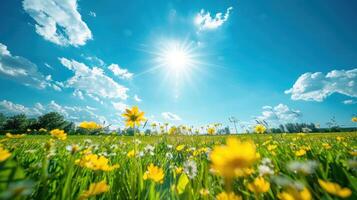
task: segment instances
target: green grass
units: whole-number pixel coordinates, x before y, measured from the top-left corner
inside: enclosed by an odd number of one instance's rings
[[[127,136],[70,136],[64,141],[56,141],[50,149],[44,147],[51,137],[47,136],[27,136],[23,138],[3,140],[0,136],[2,146],[11,152],[12,156],[4,162],[0,163],[0,194],[2,198],[17,199],[77,199],[83,191],[88,189],[90,184],[104,180],[109,184],[110,190],[93,198],[101,199],[212,199],[226,188],[222,178],[211,173],[210,169],[209,152],[196,155],[193,148],[198,149],[205,147],[212,149],[216,145],[224,144],[227,136],[137,136],[136,139],[141,141],[136,148],[141,152],[149,144],[155,147],[154,156],[147,153],[140,157],[128,157],[127,152],[134,149],[133,137]],[[230,137],[237,137],[242,140],[250,139],[254,141],[261,158],[253,167],[254,173],[246,177],[236,178],[233,183],[232,191],[246,199],[277,199],[277,194],[282,191],[284,186],[279,179],[293,183],[298,182],[308,188],[314,199],[333,199],[338,197],[329,194],[320,188],[317,180],[322,179],[337,183],[342,186],[351,189],[353,193],[348,199],[357,199],[356,157],[350,153],[357,150],[357,132],[351,133],[308,134],[304,136],[295,134],[235,135]],[[78,144],[82,150],[91,147],[93,153],[105,155],[109,159],[111,164],[120,164],[119,168],[109,172],[95,171],[75,165],[75,161],[83,156],[80,152],[72,154],[65,147],[72,144]],[[256,196],[247,189],[247,184],[260,174],[258,168],[263,158],[270,158],[275,174],[265,177],[271,184],[269,192]],[[197,165],[197,174],[184,188],[183,193],[179,194],[173,187],[177,184],[180,176],[174,172],[175,167],[182,167],[186,160],[194,160]],[[154,184],[149,180],[144,181],[142,176],[150,162],[164,169],[165,175],[164,182]],[[311,174],[296,173],[287,169],[287,164],[295,160],[300,161],[314,160],[318,164]],[[302,147],[307,147],[311,149],[304,156],[298,157],[294,153]],[[176,152],[175,147],[181,144],[185,145],[184,151]],[[209,195],[205,196],[201,195],[199,191],[204,188],[209,190]],[[277,145],[276,149],[272,150],[267,149],[269,145]],[[323,148],[323,143],[331,145],[329,149]],[[171,159],[167,158],[168,153],[173,155]],[[335,138],[342,137],[341,141]]]

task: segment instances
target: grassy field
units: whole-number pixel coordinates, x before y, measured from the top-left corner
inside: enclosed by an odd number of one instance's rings
[[[19,138],[10,138],[0,137],[0,199],[102,199],[266,199],[357,199],[357,133],[328,133],[324,134],[259,134],[226,136],[69,136],[64,140],[53,139],[49,136],[26,136]]]

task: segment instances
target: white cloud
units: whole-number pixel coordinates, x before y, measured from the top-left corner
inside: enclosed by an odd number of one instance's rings
[[[347,99],[349,100],[344,100],[343,103],[344,104],[348,105],[357,104],[357,101],[353,99]]]
[[[101,124],[103,121],[107,121],[106,117],[94,113],[95,109],[88,106],[84,107],[72,106],[64,106],[59,104],[54,101],[52,101],[46,105],[40,103],[36,103],[33,107],[27,107],[23,105],[14,103],[10,101],[4,100],[0,102],[0,112],[6,114],[6,115],[25,114],[31,117],[35,117],[51,112],[57,112],[64,116],[67,119],[75,122],[88,121],[95,121]]]
[[[23,0],[23,8],[36,22],[35,29],[36,27],[36,32],[40,35],[46,40],[50,41],[58,45],[65,46],[69,45],[78,46],[85,45],[87,40],[92,39],[92,34],[86,23],[82,19],[80,14],[77,9],[77,0]]]
[[[126,108],[127,109],[129,106],[127,104],[120,102],[112,102],[112,104],[114,108],[115,109],[121,112],[124,112]]]
[[[61,87],[52,81],[51,75],[45,76],[38,71],[38,66],[33,63],[25,58],[19,56],[15,56],[11,54],[6,45],[0,43],[0,76],[4,78],[9,79],[22,84],[28,86],[34,87],[38,89],[44,89],[47,87],[51,87],[56,90],[60,91]]]
[[[135,94],[134,96],[134,100],[137,102],[141,102],[142,100],[143,99],[139,98],[139,96]]]
[[[163,112],[162,115],[163,118],[167,120],[174,121],[181,121],[181,119],[178,115],[168,112]]]
[[[119,65],[115,64],[112,64],[108,66],[108,70],[109,68],[114,74],[115,75],[119,77],[120,78],[124,79],[128,79],[132,78],[133,74],[134,73],[130,73],[127,69],[122,69]]]
[[[350,70],[334,70],[330,72],[325,75],[321,72],[310,73],[305,73],[300,76],[295,83],[291,89],[285,91],[286,94],[291,94],[291,99],[295,100],[316,101],[321,102],[327,97],[335,93],[339,93],[344,95],[353,97],[357,97],[357,82],[356,84],[357,76],[357,68]]]
[[[282,124],[283,123],[294,122],[298,120],[301,116],[301,112],[298,110],[291,109],[286,105],[282,104],[278,104],[278,105],[274,107],[270,106],[263,106],[263,110],[261,115],[255,118],[258,120],[265,121],[272,125]]]
[[[203,8],[195,17],[194,22],[196,26],[197,26],[199,30],[204,30],[215,29],[222,25],[223,25],[223,23],[227,21],[229,17],[231,10],[233,10],[233,7],[229,7],[229,9],[228,7],[225,14],[224,14],[220,12],[215,14],[215,17],[211,16],[210,12],[206,12]]]
[[[96,13],[94,11],[90,11],[89,14],[90,16],[95,17],[96,17]]]
[[[90,61],[91,66],[92,65],[99,66],[104,66],[105,64],[105,62],[101,59],[95,56],[86,56],[86,57],[83,55],[81,56],[85,57],[86,60]]]
[[[82,63],[78,62],[74,60],[69,60],[65,58],[59,58],[60,61],[65,67],[74,72],[74,76],[65,82],[65,85],[79,91],[83,92],[94,99],[104,98],[115,99],[119,98],[124,100],[128,98],[127,92],[129,89],[121,85],[116,82],[111,78],[105,75],[102,69],[95,67],[91,68]]]

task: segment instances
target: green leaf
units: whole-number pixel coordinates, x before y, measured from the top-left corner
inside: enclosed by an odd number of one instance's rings
[[[178,181],[177,188],[178,194],[182,194],[185,190],[186,186],[189,182],[189,180],[186,174],[184,173],[182,173]]]

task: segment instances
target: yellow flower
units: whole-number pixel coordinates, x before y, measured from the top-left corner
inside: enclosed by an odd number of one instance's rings
[[[144,173],[143,178],[145,180],[150,179],[154,181],[155,182],[163,183],[164,175],[163,169],[160,168],[156,166],[151,163],[147,168],[147,171]]]
[[[229,193],[223,192],[221,193],[216,196],[216,200],[242,200],[242,197],[240,196],[238,196],[232,192]]]
[[[11,155],[11,153],[7,150],[3,148],[0,146],[0,162],[2,162],[9,158]]]
[[[84,121],[80,123],[79,127],[85,129],[98,129],[102,128],[102,126],[98,124],[97,123],[92,121],[88,122],[86,121]]]
[[[235,176],[238,177],[245,177],[249,176],[255,172],[256,171],[252,168],[243,168],[241,169],[237,169],[233,172],[235,172]]]
[[[266,127],[263,125],[259,124],[257,125],[256,125],[254,129],[256,133],[261,134],[262,134],[266,131]]]
[[[109,165],[109,161],[106,157],[102,156],[99,156],[95,154],[86,154],[80,159],[78,159],[74,162],[77,164],[82,167],[85,167],[92,170],[111,171],[119,167],[119,165],[118,164],[111,166]]]
[[[346,187],[347,188],[342,188],[339,184],[332,182],[324,181],[320,179],[319,178],[318,182],[321,187],[327,192],[331,194],[342,198],[346,198],[350,196],[352,193],[350,189]]]
[[[248,168],[257,160],[256,148],[253,142],[250,141],[242,142],[235,138],[227,138],[227,144],[223,146],[215,146],[210,155],[210,158],[212,162],[212,169],[217,173],[222,176],[227,178],[231,178],[235,176],[236,170],[245,169],[243,168]]]
[[[27,135],[25,134],[16,134],[6,133],[6,137],[8,138],[15,139],[21,138]]]
[[[201,189],[200,189],[199,193],[201,194],[199,195],[206,196],[209,194],[209,190],[204,188],[203,188]]]
[[[214,135],[216,131],[215,128],[211,127],[210,126],[207,130],[208,135]]]
[[[266,181],[263,177],[257,177],[254,181],[248,184],[248,186],[247,186],[250,191],[256,193],[263,193],[267,192],[270,188],[270,183]]]
[[[185,145],[178,145],[176,148],[177,151],[182,151],[185,147]]]
[[[53,130],[51,130],[50,133],[52,136],[58,139],[62,140],[66,140],[67,136],[67,134],[63,131],[65,130],[55,129]]]
[[[296,150],[295,155],[299,157],[305,155],[306,154],[306,150],[305,149],[301,149],[297,151]]]
[[[357,122],[357,117],[353,117],[351,121],[353,122]]]
[[[277,147],[277,145],[268,145],[267,148],[269,151],[275,150]]]
[[[83,192],[79,199],[83,200],[84,199],[88,199],[89,197],[96,196],[96,195],[104,193],[109,191],[109,187],[106,183],[105,181],[101,181],[97,183],[94,183],[90,184],[89,189]]]
[[[135,150],[132,150],[127,153],[127,157],[131,158],[135,156],[136,152],[135,154]]]
[[[183,168],[181,167],[175,167],[175,173],[177,174],[181,174],[183,172]]]
[[[170,128],[168,132],[169,135],[173,135],[178,134],[178,130],[177,127],[174,126],[170,127]]]
[[[357,156],[357,151],[350,151],[350,153],[349,151],[350,155],[355,156]]]
[[[326,149],[331,149],[332,146],[330,144],[326,143],[322,143],[322,146]]]
[[[295,188],[291,187],[289,187],[289,188],[282,192],[277,195],[278,199],[283,200],[310,200],[312,199],[311,194],[307,188],[303,188],[302,190],[299,190]]]
[[[141,112],[137,106],[135,106],[130,109],[126,109],[124,113],[122,115],[125,119],[125,123],[126,127],[130,127],[134,128],[136,126],[140,126],[141,122],[145,121],[144,114],[144,112]]]

